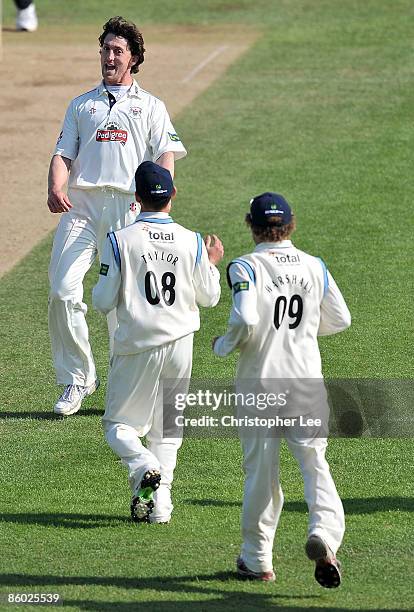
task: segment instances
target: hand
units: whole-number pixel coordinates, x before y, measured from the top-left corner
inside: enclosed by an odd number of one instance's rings
[[[221,241],[217,236],[213,234],[214,235],[206,235],[204,238],[209,260],[213,265],[215,265],[220,262],[224,255],[224,249],[223,245]]]
[[[60,213],[67,212],[73,207],[67,195],[62,191],[49,191],[47,203],[50,212],[55,213]]]

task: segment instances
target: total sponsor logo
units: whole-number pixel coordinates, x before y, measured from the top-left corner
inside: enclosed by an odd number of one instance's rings
[[[119,125],[115,123],[111,123],[106,125],[104,129],[98,129],[96,133],[96,142],[120,142],[124,147],[128,138],[128,131],[121,129]]]
[[[162,231],[153,231],[152,229],[148,229],[149,240],[151,241],[168,242],[174,242],[174,235],[171,231],[171,233],[167,233]]]
[[[275,252],[271,251],[270,254],[275,260],[277,263],[284,264],[300,264],[300,259],[299,254],[291,255],[293,254],[282,254]]]

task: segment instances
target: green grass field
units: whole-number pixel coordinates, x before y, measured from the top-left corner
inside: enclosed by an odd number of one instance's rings
[[[104,442],[99,419],[103,412],[107,353],[105,320],[90,309],[88,318],[96,360],[104,385],[85,404],[80,415],[56,420],[50,412],[57,395],[47,333],[47,269],[52,237],[47,239],[0,281],[1,385],[0,592],[59,592],[68,610],[112,611],[259,610],[414,610],[412,439],[333,439],[327,455],[347,514],[347,531],[340,557],[344,566],[344,585],[335,592],[321,589],[313,579],[313,568],[302,553],[306,535],[306,510],[300,473],[285,448],[282,457],[282,481],[286,501],[275,544],[274,559],[277,581],[274,585],[243,583],[234,578],[234,561],[240,545],[239,525],[242,489],[241,456],[237,439],[186,439],[180,453],[174,491],[175,515],[171,525],[139,526],[129,523],[126,473]],[[409,0],[294,0],[135,2],[87,1],[37,0],[41,27],[96,23],[97,35],[105,19],[117,12],[144,24],[165,23],[195,24],[240,23],[251,25],[261,33],[256,44],[218,82],[173,121],[189,150],[188,158],[177,166],[178,195],[174,218],[202,232],[214,231],[222,237],[226,250],[225,261],[252,249],[243,221],[250,197],[268,189],[282,192],[294,206],[298,219],[296,246],[324,258],[344,293],[354,318],[350,331],[320,342],[327,377],[412,378],[412,199],[413,22],[414,8]],[[210,338],[224,330],[231,300],[223,278],[223,299],[217,308],[202,313],[202,328],[195,341],[194,377],[219,379],[233,376],[236,359],[219,360],[210,353]],[[14,4],[3,2],[4,24],[13,25]],[[86,302],[98,271],[94,267],[87,279]],[[13,609],[2,599],[0,611]]]

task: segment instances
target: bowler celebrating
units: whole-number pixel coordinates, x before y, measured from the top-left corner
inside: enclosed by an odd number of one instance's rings
[[[228,277],[233,295],[233,304],[227,333],[213,341],[214,352],[219,356],[225,356],[240,348],[236,382],[242,387],[245,381],[251,386],[252,380],[263,386],[283,380],[302,392],[297,397],[303,409],[311,413],[317,408],[321,412],[326,404],[326,392],[310,396],[311,391],[323,387],[321,363],[317,337],[342,331],[350,325],[350,314],[336,283],[321,260],[297,249],[289,239],[295,228],[295,220],[288,202],[279,194],[268,192],[253,198],[246,220],[256,246],[253,252],[233,260],[228,267]],[[283,504],[283,496],[279,481],[279,456],[280,436],[274,431],[264,437],[257,428],[241,437],[244,460],[245,481],[242,518],[243,545],[237,563],[237,573],[244,577],[266,581],[275,580],[272,564],[273,541]],[[344,535],[344,517],[343,508],[325,458],[326,431],[313,428],[311,434],[286,422],[283,435],[299,464],[304,479],[305,497],[309,511],[308,539],[305,553],[316,563],[315,578],[324,587],[337,587],[340,582],[340,566],[335,556]]]
[[[63,213],[55,235],[49,270],[50,289],[49,302],[49,327],[53,358],[58,383],[66,386],[54,409],[56,414],[69,415],[79,411],[83,398],[93,392],[99,384],[89,340],[85,317],[87,308],[83,300],[83,279],[93,262],[109,231],[124,227],[134,221],[140,209],[134,198],[134,174],[138,165],[145,160],[155,161],[174,174],[174,160],[186,156],[186,151],[175,131],[163,102],[141,88],[132,76],[144,61],[144,40],[136,25],[119,17],[114,17],[107,22],[99,39],[103,81],[98,86],[76,98],[70,103],[50,166],[48,206],[52,213]],[[111,341],[116,324],[114,313],[108,313],[108,324]],[[68,193],[63,192],[68,180]]]

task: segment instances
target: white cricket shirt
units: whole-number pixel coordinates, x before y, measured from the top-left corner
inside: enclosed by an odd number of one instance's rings
[[[233,260],[228,266],[228,275],[233,294],[233,303],[227,333],[216,341],[213,351],[220,356],[225,356],[240,347],[237,377],[246,379],[306,378],[322,378],[321,359],[318,345],[317,336],[337,333],[350,326],[351,316],[341,293],[322,260],[297,249],[289,239],[278,243],[259,243],[254,252]]]
[[[74,99],[68,107],[61,132],[54,153],[71,159],[72,163],[69,179],[69,187],[88,189],[99,187],[110,187],[132,194],[136,191],[134,176],[138,165],[144,161],[156,161],[164,152],[173,152],[176,160],[186,155],[186,151],[174,129],[164,103],[148,92],[140,88],[134,80],[129,90],[110,108],[108,94],[103,82],[96,88]]]
[[[135,354],[173,341],[200,329],[199,305],[208,307],[216,305],[220,297],[220,273],[209,261],[207,251],[200,234],[189,230],[178,224],[166,213],[146,212],[139,215],[135,223],[125,228],[109,234],[102,255],[99,279],[93,290],[93,306],[105,314],[117,307],[118,328],[115,333],[114,354]]]

